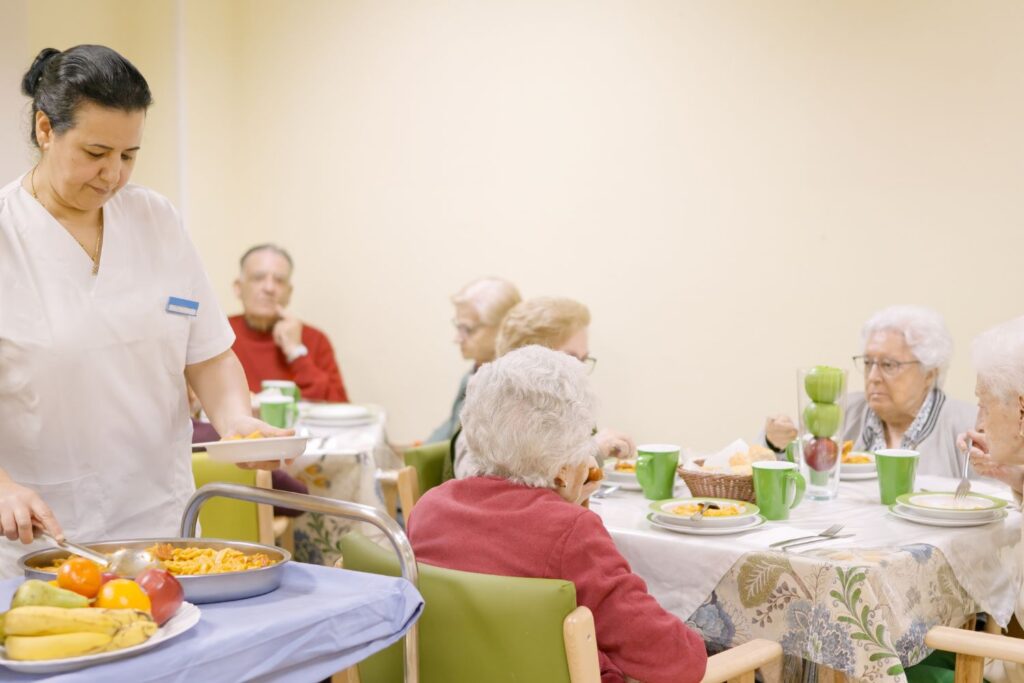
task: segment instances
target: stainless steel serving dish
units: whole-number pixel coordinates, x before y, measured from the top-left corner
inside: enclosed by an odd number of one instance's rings
[[[102,553],[111,553],[119,549],[142,550],[159,543],[166,543],[176,547],[210,548],[216,550],[227,548],[235,549],[247,554],[263,552],[276,561],[273,565],[257,569],[216,574],[184,576],[176,577],[183,587],[186,601],[196,604],[236,600],[265,594],[277,589],[281,584],[284,565],[291,560],[291,554],[285,549],[253,543],[201,538],[157,538],[119,541],[87,542],[80,544]],[[59,547],[29,553],[19,559],[19,565],[28,579],[52,580],[56,574],[38,569],[70,555]]]

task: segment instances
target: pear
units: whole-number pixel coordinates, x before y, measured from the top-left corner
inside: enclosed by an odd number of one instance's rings
[[[12,608],[31,605],[70,608],[83,608],[89,606],[89,600],[83,596],[68,590],[54,586],[40,580],[27,580],[15,591],[11,604]]]

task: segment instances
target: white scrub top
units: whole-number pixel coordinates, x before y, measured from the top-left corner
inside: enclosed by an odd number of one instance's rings
[[[229,349],[235,339],[194,248],[169,200],[141,186],[127,185],[104,205],[104,234],[99,273],[93,277],[91,260],[71,235],[22,187],[20,179],[0,189],[0,465],[14,481],[36,491],[52,509],[69,539],[81,541],[176,536],[185,504],[195,488],[191,470],[191,429],[184,376],[185,366],[207,360]],[[16,559],[25,553],[48,545],[43,541],[26,546],[0,536],[0,578],[18,575]],[[170,296],[199,303],[196,317],[167,311]]]

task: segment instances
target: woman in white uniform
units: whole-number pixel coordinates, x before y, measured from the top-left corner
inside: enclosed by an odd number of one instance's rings
[[[23,79],[23,92],[32,98],[32,138],[41,158],[32,170],[0,190],[0,531],[8,540],[0,539],[0,577],[17,575],[16,558],[46,543],[33,540],[33,525],[72,539],[89,540],[177,535],[183,508],[194,489],[190,457],[191,428],[185,382],[187,378],[222,436],[261,430],[266,435],[286,434],[252,418],[244,371],[231,349],[233,336],[196,252],[171,202],[152,191],[128,183],[140,147],[150,92],[145,80],[132,64],[108,47],[83,45],[64,51],[42,50]]]

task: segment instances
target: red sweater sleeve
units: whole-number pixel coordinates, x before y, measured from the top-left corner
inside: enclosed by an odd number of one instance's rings
[[[306,327],[303,341],[310,353],[295,360],[291,368],[303,398],[339,402],[348,402],[348,398],[332,347],[326,335]]]
[[[565,537],[560,560],[561,568],[555,575],[574,581],[577,589],[577,603],[589,607],[593,613],[599,650],[607,655],[613,664],[628,676],[649,683],[695,683],[700,681],[705,672],[707,656],[702,638],[677,618],[662,608],[648,592],[642,579],[633,573],[596,514],[588,511],[579,516]]]

